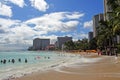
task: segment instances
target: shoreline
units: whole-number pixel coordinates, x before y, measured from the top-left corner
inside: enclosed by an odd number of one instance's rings
[[[14,80],[119,80],[120,78],[120,58],[119,56],[116,62],[115,56],[101,56],[94,55],[90,56],[85,56],[92,59],[101,58],[102,58],[102,59],[96,62],[90,63],[85,63],[79,64],[79,62],[76,66],[76,64],[71,66],[63,66],[59,68],[55,69],[51,69],[43,72],[35,72],[31,74],[26,75],[19,78],[11,79]]]

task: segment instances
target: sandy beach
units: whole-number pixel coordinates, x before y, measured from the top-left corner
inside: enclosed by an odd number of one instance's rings
[[[26,75],[22,77],[14,79],[15,80],[120,80],[120,58],[119,56],[116,60],[115,56],[99,56],[95,55],[90,57],[88,57],[92,59],[101,58],[99,61],[92,63],[87,63],[87,62],[83,64],[84,63],[80,64],[78,63],[69,67],[70,66],[64,66],[60,68],[54,69],[49,70],[44,72],[38,72],[28,75]]]

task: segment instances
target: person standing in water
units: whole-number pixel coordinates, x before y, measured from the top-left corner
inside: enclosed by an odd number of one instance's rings
[[[27,63],[27,59],[25,59],[25,63]]]
[[[15,63],[15,61],[16,60],[12,59],[12,63]]]
[[[6,64],[6,59],[5,60],[4,58],[3,63]]]
[[[21,59],[19,57],[18,61],[21,62]]]

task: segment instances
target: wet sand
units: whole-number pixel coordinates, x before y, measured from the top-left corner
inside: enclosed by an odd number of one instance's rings
[[[114,56],[110,57],[112,56],[107,57],[109,56],[99,56],[99,57],[95,55],[96,56],[92,56],[88,58],[103,58],[97,62],[91,63],[86,63],[82,64],[84,63],[80,64],[78,63],[70,67],[68,66],[64,66],[58,69],[59,68],[51,70],[43,72],[38,72],[28,75],[26,75],[22,77],[14,79],[15,80],[120,80],[120,57],[117,58],[117,60]]]

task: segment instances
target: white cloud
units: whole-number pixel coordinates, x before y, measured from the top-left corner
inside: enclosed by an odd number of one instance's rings
[[[20,7],[24,7],[25,3],[24,0],[7,0],[14,4]]]
[[[11,7],[1,3],[0,1],[0,15],[5,16],[11,17],[12,15],[12,11]]]
[[[57,31],[64,32],[74,30],[75,30],[77,26],[79,23],[78,19],[81,17],[82,17],[84,16],[79,16],[75,18],[75,16],[74,18],[74,20],[70,20],[67,16],[73,16],[75,15],[73,15],[74,13],[73,14],[69,12],[54,12],[56,13],[46,14],[44,16],[32,19],[25,22],[27,24],[35,24],[35,25],[34,29],[39,31],[54,32],[59,32]],[[79,15],[84,13],[80,13],[77,15]]]
[[[82,32],[78,33],[74,33],[72,34],[73,38],[75,41],[79,39],[88,38],[88,33]]]
[[[0,44],[0,51],[9,51],[16,50],[20,50],[21,49],[22,51],[23,47],[26,49],[28,49],[23,45],[16,45],[18,46],[14,45],[4,44]]]
[[[83,17],[85,15],[83,14],[78,13],[80,12],[75,12],[71,15],[67,15],[65,16],[69,19],[79,19],[79,17]]]
[[[0,26],[1,24],[0,31],[0,48],[5,48],[6,50],[9,49],[7,50],[12,49],[21,49],[23,45],[24,46],[28,46],[27,47],[31,45],[32,45],[32,40],[35,36],[39,36],[43,34],[45,34],[45,33],[41,31],[41,32],[35,30],[31,27],[26,25],[27,24],[23,24],[25,23],[18,20],[16,20],[4,19],[0,18]],[[14,48],[9,48],[11,46]],[[6,45],[8,46],[3,46]]]
[[[88,38],[88,34],[84,33],[81,33],[79,34],[81,39],[86,38]]]
[[[35,18],[28,20],[24,22],[19,21],[21,20],[16,20],[6,19],[0,18],[0,33],[3,33],[1,34],[0,35],[0,45],[1,47],[2,48],[6,47],[2,45],[1,44],[3,44],[8,46],[15,45],[18,49],[18,45],[23,46],[21,45],[25,46],[26,45],[27,47],[31,45],[32,45],[32,40],[37,37],[44,38],[49,38],[51,39],[51,43],[54,43],[55,42],[57,38],[57,34],[54,33],[58,32],[62,32],[60,33],[64,32],[75,31],[78,24],[80,23],[79,20],[82,16],[74,17],[69,18],[71,17],[69,16],[75,16],[83,14],[84,13],[74,14],[74,12],[56,12],[54,13],[46,14],[40,17]],[[49,35],[48,34],[49,32],[53,34]],[[12,47],[15,48],[14,46]],[[73,34],[72,32],[71,34]],[[9,49],[11,49],[10,47]]]
[[[31,6],[39,10],[40,11],[46,11],[49,7],[49,6],[45,0],[30,0],[31,4]]]
[[[10,30],[8,29],[14,25],[17,25],[21,22],[18,20],[14,20],[8,19],[0,18],[0,29],[7,31]]]
[[[90,21],[84,22],[84,28],[92,28],[93,26],[93,21],[92,20]]]

